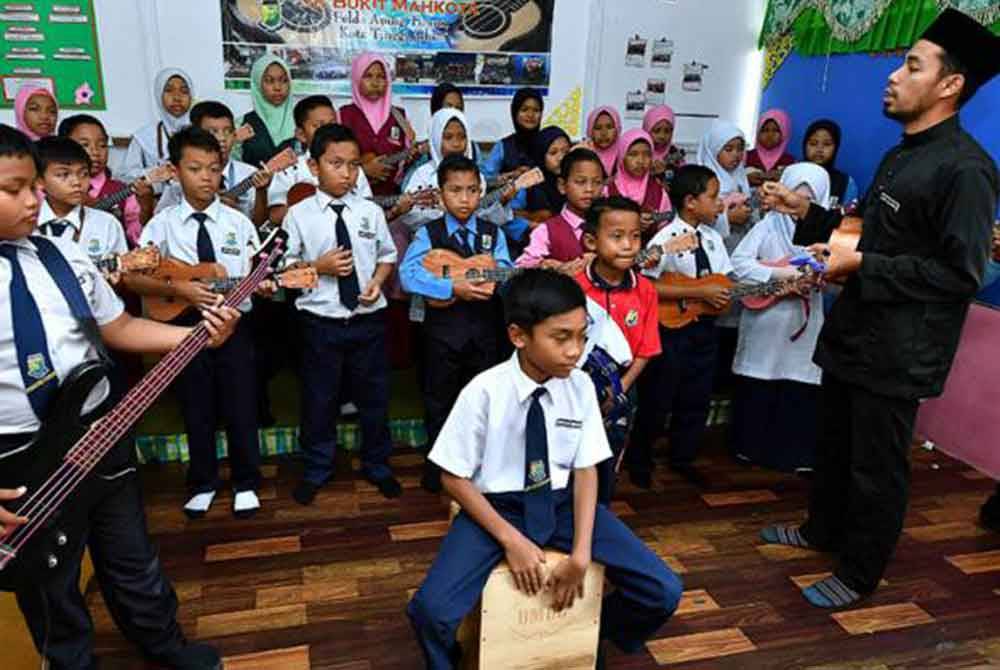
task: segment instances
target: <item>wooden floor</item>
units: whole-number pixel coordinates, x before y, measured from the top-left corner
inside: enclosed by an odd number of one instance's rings
[[[807,605],[798,588],[831,571],[831,558],[803,551],[761,546],[756,533],[764,523],[802,519],[808,484],[804,480],[734,465],[720,448],[709,448],[702,462],[713,481],[713,490],[704,495],[661,468],[651,493],[623,486],[615,510],[684,577],[686,592],[681,609],[637,656],[609,653],[610,668],[746,669],[839,668],[897,670],[916,668],[1000,668],[1000,536],[976,527],[977,509],[994,487],[992,482],[938,453],[915,449],[913,495],[904,535],[882,588],[859,608],[833,615]],[[320,495],[314,507],[301,508],[288,497],[300,468],[294,461],[271,462],[266,466],[262,514],[250,521],[235,521],[228,512],[229,496],[221,497],[207,519],[191,523],[182,515],[183,473],[179,466],[148,467],[143,471],[150,525],[181,600],[181,619],[188,636],[215,642],[226,656],[228,670],[411,670],[423,667],[403,609],[411,593],[421,580],[447,527],[447,501],[418,489],[419,455],[404,451],[394,459],[406,491],[401,500],[385,501],[371,486],[351,474],[351,463],[341,463],[341,474]],[[107,669],[144,667],[113,626],[94,583],[87,589]]]

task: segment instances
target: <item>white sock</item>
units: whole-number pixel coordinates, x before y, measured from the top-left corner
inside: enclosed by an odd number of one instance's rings
[[[215,491],[194,494],[187,502],[184,507],[185,510],[198,513],[204,513],[208,511],[216,495]]]
[[[258,509],[260,508],[260,502],[255,492],[251,490],[236,492],[234,500],[233,508],[235,512],[243,512]]]

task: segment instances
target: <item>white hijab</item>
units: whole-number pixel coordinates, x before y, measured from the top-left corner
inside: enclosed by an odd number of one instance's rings
[[[431,117],[431,125],[429,138],[431,161],[435,169],[439,166],[444,157],[442,148],[444,130],[453,119],[458,119],[465,129],[467,137],[464,156],[473,159],[472,144],[469,136],[469,125],[463,112],[453,108],[442,108]]]
[[[812,192],[814,202],[824,208],[830,208],[830,180],[827,171],[822,167],[813,163],[801,162],[786,167],[782,174],[780,182],[790,190],[794,190],[803,185],[808,186]],[[782,246],[782,255],[792,255],[802,251],[803,247],[793,244],[793,239],[796,225],[795,221],[791,216],[771,210],[759,224],[769,226],[775,233],[774,239]]]
[[[194,98],[194,90],[193,81],[187,73],[178,68],[165,68],[156,75],[153,88],[154,100],[158,115],[168,134],[172,135],[186,126],[190,124],[189,112],[180,117],[176,117],[170,114],[163,104],[162,96],[168,81],[173,77],[179,77],[184,80],[190,92],[192,99]]]
[[[720,181],[720,196],[724,197],[733,193],[740,193],[746,196],[750,196],[751,190],[746,176],[745,161],[731,171],[724,169],[718,161],[718,154],[726,144],[738,137],[746,142],[745,136],[742,130],[734,124],[727,121],[716,120],[700,141],[697,152],[696,162],[713,170]]]

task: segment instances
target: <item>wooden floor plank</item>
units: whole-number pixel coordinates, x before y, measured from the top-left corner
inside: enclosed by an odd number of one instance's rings
[[[210,563],[251,558],[268,557],[286,554],[297,553],[301,551],[301,540],[299,535],[292,535],[210,545],[205,550],[205,562]]]
[[[971,522],[963,522],[959,521],[908,528],[904,531],[907,535],[920,542],[933,542],[983,536],[989,532]]]
[[[779,501],[778,496],[771,490],[763,489],[761,490],[752,490],[724,493],[704,494],[701,496],[705,503],[712,507],[720,507],[738,505],[752,504]]]
[[[688,614],[720,609],[717,603],[706,590],[701,589],[690,591],[684,591],[679,605],[675,613],[676,616],[682,616]]]
[[[945,557],[946,560],[967,575],[977,574],[996,571],[1000,570],[1000,550],[990,551],[950,556]]]
[[[730,628],[720,630],[666,638],[648,642],[646,646],[658,665],[676,664],[693,661],[711,659],[754,651],[756,647],[739,628]]]
[[[774,561],[786,561],[804,558],[814,558],[820,555],[818,552],[808,549],[777,544],[766,544],[755,547],[760,554],[769,560]]]
[[[349,599],[359,596],[359,588],[357,580],[351,579],[346,579],[340,582],[322,582],[306,585],[283,586],[259,589],[256,594],[256,608],[263,609],[302,603]]]
[[[847,632],[852,635],[862,635],[926,624],[933,622],[934,618],[914,603],[903,603],[899,604],[852,610],[834,613],[830,616]]]
[[[450,521],[446,520],[423,522],[390,526],[389,533],[392,540],[397,542],[427,539],[442,537],[446,535],[450,526]]]
[[[249,633],[258,633],[264,631],[287,628],[304,625],[307,621],[307,612],[305,603],[264,609],[254,609],[202,616],[197,618],[197,637],[202,638]]]
[[[223,658],[225,670],[310,670],[309,645],[299,646],[227,657]]]

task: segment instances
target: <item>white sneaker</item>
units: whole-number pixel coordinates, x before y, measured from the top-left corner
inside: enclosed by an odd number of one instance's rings
[[[204,517],[211,506],[214,500],[216,493],[214,490],[209,492],[199,493],[194,495],[188,500],[183,509],[184,513],[191,519],[198,519]]]
[[[340,416],[345,417],[352,416],[358,414],[358,409],[355,404],[351,403],[346,403],[341,405],[340,410]]]
[[[255,492],[251,490],[236,492],[234,497],[233,510],[233,514],[238,518],[247,518],[253,516],[260,508],[260,502]]]

